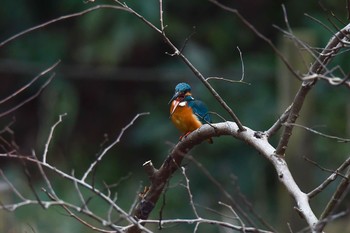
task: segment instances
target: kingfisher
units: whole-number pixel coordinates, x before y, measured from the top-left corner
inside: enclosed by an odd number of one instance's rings
[[[184,136],[185,137],[193,131],[199,128],[204,124],[212,123],[211,118],[207,107],[202,101],[194,99],[191,93],[191,86],[186,83],[178,83],[175,88],[175,93],[171,99],[170,98],[169,105],[171,102],[170,113],[170,117],[173,123],[180,131],[185,134],[180,137],[180,141]],[[212,144],[213,140],[209,137],[208,142]]]

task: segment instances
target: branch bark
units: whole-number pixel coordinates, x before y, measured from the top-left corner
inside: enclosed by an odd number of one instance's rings
[[[281,156],[285,154],[294,126],[294,124],[299,116],[300,111],[303,105],[305,98],[311,89],[316,83],[317,79],[303,81],[299,89],[294,98],[288,118],[282,136],[276,149],[276,154]],[[345,47],[346,44],[350,42],[350,37],[349,39],[350,31],[350,24],[348,24],[331,38],[327,45],[323,50],[318,58],[311,67],[308,75],[316,74],[318,75],[323,73],[327,65],[337,54],[341,48]]]
[[[181,165],[181,163],[186,154],[196,145],[207,139],[205,138],[227,135],[243,141],[252,147],[267,159],[268,159],[275,169],[279,179],[289,193],[294,199],[296,204],[295,208],[306,221],[309,227],[312,229],[318,221],[310,206],[308,195],[300,190],[288,168],[286,161],[275,153],[275,149],[268,141],[266,135],[255,131],[245,127],[246,131],[240,131],[236,123],[230,121],[226,122],[209,125],[205,125],[190,134],[182,141],[176,145],[158,170],[154,168],[152,169],[147,168],[147,171],[154,171],[153,174],[148,174],[151,184],[147,192],[140,196],[140,201],[133,214],[134,217],[139,220],[146,220],[149,216],[156,204],[166,184],[171,177],[171,176]],[[140,232],[137,226],[133,226],[126,232]]]
[[[325,209],[321,215],[320,219],[315,228],[316,228],[316,232],[322,232],[327,223],[327,218],[331,216],[342,201],[343,199],[349,191],[350,185],[350,169],[348,169],[346,176],[347,177],[343,179],[338,186],[336,191],[327,205]]]

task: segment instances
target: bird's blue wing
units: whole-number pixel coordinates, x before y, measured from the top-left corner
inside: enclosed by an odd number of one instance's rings
[[[194,113],[202,123],[203,124],[211,123],[211,117],[209,113],[208,114],[208,109],[207,107],[202,101],[198,100],[193,100],[188,102],[189,107],[191,107]]]

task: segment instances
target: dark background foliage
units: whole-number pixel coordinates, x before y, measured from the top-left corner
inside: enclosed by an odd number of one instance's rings
[[[4,98],[58,60],[62,61],[55,70],[56,76],[40,96],[17,111],[0,119],[0,126],[4,127],[11,122],[17,144],[22,154],[41,154],[51,126],[63,112],[68,114],[56,130],[49,154],[49,161],[67,171],[74,169],[80,176],[102,148],[113,140],[122,128],[139,112],[151,112],[138,120],[135,125],[125,133],[121,141],[105,158],[99,165],[96,173],[98,182],[115,183],[123,177],[129,176],[116,190],[119,195],[118,204],[129,209],[142,180],[144,186],[148,183],[141,163],[151,159],[156,166],[160,165],[173,144],[177,142],[179,134],[169,120],[168,103],[176,83],[184,81],[192,84],[194,96],[206,102],[211,110],[230,120],[228,116],[185,65],[178,59],[165,54],[171,52],[158,35],[138,19],[125,12],[108,9],[101,9],[82,16],[53,24],[25,35],[0,48],[0,99]],[[271,48],[247,28],[234,16],[205,1],[164,1],[164,17],[167,35],[180,47],[189,39],[183,52],[205,76],[216,76],[239,80],[242,72],[238,46],[242,52],[245,68],[245,81],[252,85],[214,81],[210,82],[234,110],[245,125],[256,130],[265,130],[273,123],[288,103],[280,102],[278,78],[279,62]],[[191,152],[233,196],[238,195],[237,186],[259,213],[271,223],[286,231],[286,221],[293,215],[293,221],[299,221],[286,192],[279,185],[272,167],[252,149],[233,139],[221,137],[214,139],[214,145],[204,143]],[[225,1],[231,6],[238,9],[253,25],[276,44],[280,44],[283,35],[273,24],[285,28],[281,3],[285,4],[292,29],[311,33],[316,47],[323,47],[332,34],[321,25],[303,14],[308,13],[330,26],[329,19],[341,28],[342,23],[330,15],[332,11],[341,21],[347,21],[345,1],[282,1],[251,0],[247,1]],[[86,4],[82,1],[46,1],[38,0],[31,2],[19,0],[3,2],[0,11],[0,42],[26,29],[63,15],[74,13],[102,3],[114,4],[109,1]],[[308,133],[307,142],[296,144],[298,153],[292,155],[291,169],[302,189],[310,190],[328,175],[303,160],[303,156],[308,156],[327,168],[335,168],[348,152],[348,147],[320,137],[313,137]],[[346,94],[348,90],[329,86],[322,82],[313,92],[314,106],[307,121],[308,125],[329,133],[344,137],[349,136],[349,127],[344,127],[349,117]],[[65,216],[59,208],[46,213],[37,206],[37,214],[32,215],[33,207],[26,207],[15,213],[3,213],[10,219],[3,227],[8,231],[17,232],[21,229],[33,229],[37,232],[47,232],[57,228],[62,232],[87,232],[86,228]],[[199,205],[220,209],[217,202],[226,200],[192,162],[187,166],[195,200]],[[165,217],[190,217],[186,191],[177,185],[183,177],[176,173],[168,192],[166,199]],[[159,25],[158,1],[129,1],[126,3],[155,24]],[[24,190],[28,190],[21,166],[8,161],[2,161],[1,166]],[[0,106],[1,113],[35,93],[45,81],[44,77],[28,90],[9,102]],[[77,199],[74,189],[63,180],[57,178],[57,188],[63,197]],[[331,192],[327,190],[312,203],[318,214]],[[343,66],[345,73],[349,71],[349,59],[338,59],[336,63]],[[5,190],[0,194],[2,199],[10,199]],[[175,226],[173,232],[180,232],[183,226]],[[214,122],[220,122],[221,118],[213,116]],[[103,208],[96,200],[96,209]],[[38,188],[42,181],[38,178],[37,182]],[[203,208],[203,214],[211,214]],[[2,136],[10,138],[9,133]]]

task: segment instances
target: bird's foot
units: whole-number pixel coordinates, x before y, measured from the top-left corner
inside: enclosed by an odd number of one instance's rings
[[[179,137],[179,141],[183,141],[181,140],[185,138],[192,132],[187,132],[187,133]]]

